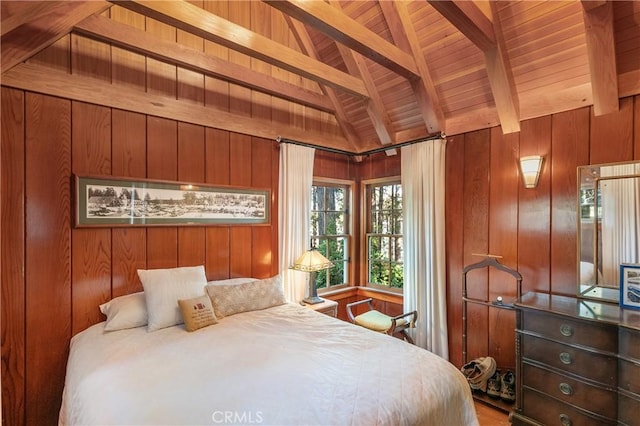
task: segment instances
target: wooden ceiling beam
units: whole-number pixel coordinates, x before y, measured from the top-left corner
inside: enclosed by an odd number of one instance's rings
[[[593,95],[594,114],[598,116],[618,111],[619,107],[618,78],[617,72],[613,22],[613,5],[610,1],[595,8],[592,1],[582,1],[586,40]]]
[[[428,134],[445,131],[445,118],[441,107],[439,98],[417,35],[405,4],[401,2],[383,2],[379,3],[382,11],[395,43],[403,50],[411,51],[421,76],[411,82]]]
[[[1,72],[3,73],[54,43],[62,37],[68,34],[76,23],[91,15],[103,12],[111,6],[107,1],[57,1],[55,2],[46,2],[35,9],[21,9],[21,13],[17,11],[7,19],[7,26],[13,30],[5,32],[5,20],[1,21],[3,28],[0,43],[2,47],[0,60],[1,64]]]
[[[486,51],[496,45],[495,35],[492,23],[473,2],[461,0],[444,1],[438,0],[429,0],[428,3],[459,30],[463,34],[482,51]]]
[[[133,0],[129,1],[117,0],[110,1],[128,9],[239,52],[312,80],[344,91],[358,97],[369,97],[362,81],[350,75],[267,38],[244,27],[230,22],[185,1],[155,1]]]
[[[327,87],[320,85],[321,90],[324,92],[334,107],[336,120],[347,140],[349,141],[351,150],[357,151],[360,144],[359,138],[352,125],[349,121],[336,93],[331,87]],[[314,59],[318,59],[319,55],[306,29],[303,24],[285,15],[285,19],[293,35],[303,52]]]
[[[345,14],[338,8],[322,1],[286,0],[262,0],[286,14],[323,33],[333,40],[359,53],[365,57],[408,79],[414,79],[421,76],[412,56],[373,32]]]
[[[498,11],[495,2],[489,2],[494,19],[493,24],[473,2],[458,0],[447,1],[429,0],[429,4],[439,12],[484,53],[487,73],[503,133],[511,133],[520,131],[519,102],[514,78],[508,59],[498,17]]]
[[[328,98],[323,95],[250,69],[213,56],[175,42],[164,41],[146,32],[101,16],[95,15],[89,17],[76,25],[74,31],[83,35],[116,45],[127,50],[135,52],[194,71],[198,72],[293,102],[311,107],[325,112],[334,113],[335,109]]]
[[[125,110],[238,133],[273,140],[278,136],[287,139],[302,141],[310,144],[344,150],[346,139],[337,135],[327,137],[327,133],[289,126],[269,120],[235,114],[196,103],[165,96],[157,95],[129,88],[125,90],[116,85],[97,79],[75,75],[34,64],[26,63],[17,66],[2,75],[2,85],[38,93]]]

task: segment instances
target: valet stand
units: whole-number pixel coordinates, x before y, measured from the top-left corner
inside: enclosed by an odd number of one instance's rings
[[[511,310],[516,311],[516,315],[518,315],[513,303],[504,303],[501,296],[494,301],[483,300],[468,297],[467,288],[467,273],[475,269],[488,268],[492,267],[509,274],[515,278],[516,282],[516,300],[520,300],[522,293],[522,275],[516,270],[508,267],[500,263],[498,259],[503,257],[489,254],[472,254],[475,256],[485,256],[484,260],[467,266],[463,268],[462,304],[462,347],[463,365],[468,363],[467,354],[467,304],[469,303],[486,306],[492,308]],[[505,402],[500,399],[494,399],[485,394],[477,392],[473,392],[473,398],[495,407],[507,413],[516,407],[520,407],[520,395],[518,395],[518,385],[520,378],[520,369],[518,363],[515,367],[516,381],[516,400],[513,404]],[[516,340],[516,351],[519,351],[519,346]],[[516,316],[516,323],[519,323],[519,318]],[[515,358],[518,359],[518,353]]]

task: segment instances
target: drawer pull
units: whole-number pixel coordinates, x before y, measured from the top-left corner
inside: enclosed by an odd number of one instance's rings
[[[570,354],[566,352],[561,352],[559,355],[560,360],[563,364],[568,365],[569,365],[572,363],[572,359]]]
[[[571,426],[572,424],[572,422],[569,416],[565,414],[560,414],[559,418],[560,420],[560,424],[563,426]]]
[[[573,394],[573,391],[571,386],[567,383],[562,382],[562,383],[559,384],[559,389],[562,394],[569,396]]]
[[[572,336],[574,331],[572,327],[570,325],[566,324],[561,324],[560,328],[560,332],[563,336],[568,337]]]

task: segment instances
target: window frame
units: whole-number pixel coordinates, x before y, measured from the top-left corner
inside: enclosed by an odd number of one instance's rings
[[[335,187],[342,187],[346,189],[347,193],[345,197],[346,209],[345,225],[347,233],[339,237],[321,237],[324,238],[346,238],[347,248],[345,266],[348,269],[346,274],[348,282],[317,289],[319,295],[350,286],[354,282],[355,274],[352,261],[354,253],[353,234],[354,206],[353,202],[354,194],[355,182],[351,180],[346,180],[333,178],[319,177],[313,177],[312,186]],[[310,231],[309,241],[316,240],[319,237],[313,236]],[[318,271],[317,274],[328,273],[328,271]]]
[[[402,185],[400,175],[380,178],[362,180],[360,188],[361,198],[361,210],[364,214],[362,216],[360,226],[360,233],[361,237],[360,242],[360,273],[361,281],[365,283],[364,285],[370,288],[398,294],[403,294],[404,282],[403,276],[403,288],[398,288],[369,282],[369,254],[368,237],[370,233],[372,208],[371,203],[371,188],[375,186],[394,185]],[[404,223],[403,226],[403,234],[388,234],[391,235],[399,235],[402,239],[404,244]],[[404,201],[403,203],[403,215],[404,213]],[[404,200],[404,191],[403,193],[403,202]]]

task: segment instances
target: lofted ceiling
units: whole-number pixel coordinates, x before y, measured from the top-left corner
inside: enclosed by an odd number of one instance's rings
[[[265,138],[281,137],[358,155],[434,135],[451,135],[499,125],[504,133],[518,132],[522,120],[591,105],[596,116],[618,111],[618,98],[640,94],[640,1],[392,1],[282,0],[258,2],[246,1],[1,1],[1,53],[2,85],[170,118]]]

